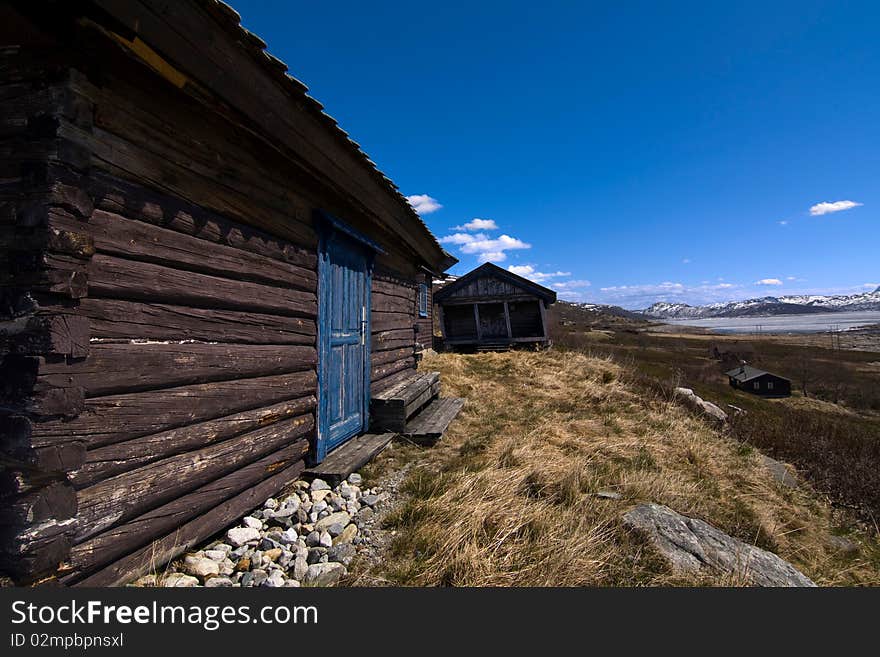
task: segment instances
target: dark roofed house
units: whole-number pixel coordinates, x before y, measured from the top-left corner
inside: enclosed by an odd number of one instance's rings
[[[439,309],[439,322],[445,344],[453,347],[502,348],[517,344],[549,345],[545,308],[557,300],[554,291],[490,263],[489,262],[435,291],[434,300]]]
[[[782,397],[791,395],[791,382],[787,379],[747,365],[743,365],[727,372],[730,384],[734,388],[755,394],[771,397]]]

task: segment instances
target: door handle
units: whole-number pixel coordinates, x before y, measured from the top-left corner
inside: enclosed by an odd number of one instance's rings
[[[361,331],[360,329],[361,337],[361,346],[365,346],[365,337],[367,324],[366,315],[366,307],[362,305]]]

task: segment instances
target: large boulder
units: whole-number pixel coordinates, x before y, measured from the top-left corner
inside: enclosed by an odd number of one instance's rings
[[[684,516],[663,505],[648,503],[639,505],[623,516],[625,526],[647,537],[661,554],[667,559],[675,572],[696,573],[703,571],[730,574],[755,586],[792,587],[812,587],[817,585],[783,559],[772,553],[734,538],[703,521]]]
[[[675,389],[675,395],[681,398],[692,408],[697,411],[705,414],[714,420],[722,424],[728,421],[728,414],[716,405],[703,399],[695,394],[693,390],[688,388],[679,387]]]

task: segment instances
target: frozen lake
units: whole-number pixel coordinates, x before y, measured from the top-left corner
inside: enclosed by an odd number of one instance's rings
[[[832,330],[848,330],[872,324],[880,323],[880,311],[825,313],[760,317],[719,318],[666,320],[667,324],[692,326],[710,329],[719,333],[807,333],[826,332]]]

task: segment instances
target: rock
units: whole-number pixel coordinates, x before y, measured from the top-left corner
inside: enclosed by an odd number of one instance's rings
[[[789,586],[812,587],[816,584],[777,555],[735,539],[703,521],[681,515],[666,506],[650,503],[639,505],[623,516],[625,526],[646,536],[677,572],[695,573],[705,569],[719,573],[731,574],[756,586]]]
[[[368,506],[365,506],[360,509],[356,515],[357,519],[364,522],[369,520],[373,517],[374,513],[372,508]]]
[[[332,545],[332,536],[326,531],[321,531],[319,537],[319,541],[318,545],[321,547],[328,548]]]
[[[261,539],[259,546],[261,550],[270,550],[275,548],[279,546],[277,542],[267,537]]]
[[[208,588],[225,587],[230,587],[233,585],[233,581],[229,577],[221,576],[213,577],[207,580],[204,586]]]
[[[310,514],[319,514],[323,511],[328,510],[328,504],[324,501],[317,501],[319,502],[314,502],[311,509]]]
[[[266,500],[264,504],[264,508],[269,509],[276,509],[279,505],[277,500],[273,498],[270,498]]]
[[[197,577],[192,576],[181,573],[171,573],[165,577],[161,585],[168,588],[177,587],[195,587],[199,586],[199,581]]]
[[[303,584],[314,586],[330,586],[334,584],[347,574],[347,569],[343,564],[336,562],[327,562],[314,564],[309,566],[302,580]]]
[[[273,548],[264,552],[264,557],[268,558],[269,560],[273,562],[277,561],[280,556],[281,556],[282,552],[281,548]]]
[[[253,572],[244,572],[240,580],[241,587],[249,587],[253,586],[253,577],[254,579]]]
[[[343,527],[349,523],[351,519],[348,513],[344,511],[337,511],[317,521],[315,528],[316,530],[321,531],[327,530],[330,526],[338,523],[342,525]]]
[[[149,574],[141,577],[136,580],[132,584],[133,586],[140,587],[154,587],[158,585],[158,578],[156,574]]]
[[[225,560],[227,556],[227,552],[220,550],[207,550],[203,553],[207,558],[217,562],[221,562]]]
[[[362,483],[362,476],[357,473],[351,473],[347,479],[349,483],[356,486],[360,486]]]
[[[618,500],[622,498],[622,496],[619,492],[607,490],[599,490],[595,495],[600,498],[607,499]]]
[[[331,487],[323,480],[319,478],[315,478],[311,483],[309,487],[309,491],[326,490],[331,490]]]
[[[293,576],[295,580],[302,580],[306,573],[308,569],[309,565],[306,558],[298,557],[294,560],[294,565],[292,571]]]
[[[294,579],[289,579],[285,582],[284,586],[287,587],[299,587],[301,586],[300,582]]]
[[[245,527],[256,529],[262,529],[262,521],[252,516],[247,517],[243,518],[242,523]]]
[[[346,566],[348,566],[356,555],[356,548],[350,543],[340,543],[330,548],[327,553],[328,560],[331,562],[339,562]]]
[[[261,569],[255,569],[250,573],[253,577],[253,586],[259,586],[268,578],[268,574],[265,570]]]
[[[352,542],[359,532],[358,528],[353,522],[345,527],[341,533],[333,539],[333,544],[336,545],[348,543]]]
[[[854,555],[859,552],[859,547],[857,543],[845,537],[839,536],[830,536],[827,542],[829,547],[833,550],[841,554],[848,556]]]
[[[798,488],[798,479],[791,466],[771,458],[765,455],[761,455],[762,462],[765,467],[770,473],[773,479],[778,483],[789,488]]]
[[[321,532],[317,531],[313,531],[306,536],[305,542],[308,547],[314,547],[320,545],[320,536]]]
[[[268,578],[261,583],[261,586],[266,587],[274,587],[279,588],[284,586],[285,580],[283,575],[280,570],[274,570]]]
[[[244,572],[250,570],[251,566],[251,559],[247,557],[244,557],[238,561],[235,566],[235,570],[240,572]]]
[[[716,421],[723,424],[728,421],[728,415],[718,406],[699,397],[689,388],[678,387],[674,390],[675,395],[680,397],[692,408],[707,415]]]
[[[313,503],[324,502],[326,498],[332,494],[332,491],[327,489],[322,489],[311,492],[311,500]]]
[[[187,574],[204,578],[210,576],[219,574],[219,566],[218,562],[206,557],[193,555],[189,555],[184,558],[183,571]]]
[[[360,501],[361,503],[370,507],[374,507],[379,501],[379,496],[375,494],[368,494],[370,495],[365,495],[361,497]]]
[[[255,541],[260,539],[260,532],[256,528],[244,527],[239,527],[228,530],[226,536],[229,543],[236,547],[240,547],[251,541]]]
[[[289,528],[282,532],[279,538],[279,544],[286,545],[295,544],[298,538],[297,532],[291,528]]]
[[[310,549],[306,560],[308,564],[313,564],[321,562],[322,560],[326,561],[326,559],[321,559],[327,555],[327,548],[323,547],[316,547]]]
[[[343,531],[346,526],[341,523],[334,523],[327,528],[327,532],[329,533],[331,537],[336,537],[340,535]]]

